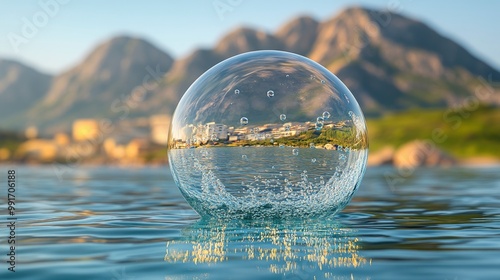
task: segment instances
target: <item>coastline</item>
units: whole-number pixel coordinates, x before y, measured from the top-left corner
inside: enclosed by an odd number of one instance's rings
[[[15,166],[65,166],[70,169],[81,167],[99,167],[105,166],[121,168],[155,168],[164,167],[168,168],[168,161],[166,160],[149,162],[131,161],[125,161],[121,162],[117,161],[100,161],[90,160],[88,161],[84,161],[77,163],[44,162],[38,162],[32,161],[28,162],[12,161],[8,161],[0,162],[0,167]],[[480,156],[476,157],[472,157],[458,160],[455,164],[450,166],[462,167],[470,167],[475,168],[500,166],[500,158],[484,156]],[[396,166],[390,162],[382,162],[382,163],[370,159],[371,154],[367,163],[367,167],[388,166]],[[450,165],[434,165],[437,166],[445,166],[449,167]]]
[[[460,160],[459,163],[460,166],[471,167],[486,167],[499,166],[500,164],[500,158],[482,156],[480,157],[472,157]]]

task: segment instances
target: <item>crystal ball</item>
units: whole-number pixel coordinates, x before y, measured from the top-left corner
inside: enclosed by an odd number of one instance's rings
[[[368,152],[367,130],[363,114],[355,98],[346,86],[328,70],[319,64],[303,56],[283,51],[255,51],[238,55],[222,61],[205,72],[189,87],[178,104],[171,121],[168,146],[169,165],[176,184],[189,204],[203,217],[250,219],[267,219],[308,218],[331,216],[344,208],[351,199],[358,187],[364,174]]]

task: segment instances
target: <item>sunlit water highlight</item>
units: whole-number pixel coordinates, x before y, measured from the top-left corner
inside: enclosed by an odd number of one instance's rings
[[[63,174],[63,181],[59,181],[52,166],[41,167],[16,167],[18,184],[17,273],[8,272],[6,263],[2,261],[0,279],[236,279],[294,279],[410,279],[497,279],[500,272],[500,180],[499,167],[481,168],[421,169],[405,179],[401,186],[389,188],[385,176],[394,172],[392,168],[369,168],[357,193],[349,205],[333,219],[258,222],[201,220],[183,199],[166,167],[133,169],[102,167],[79,167]],[[0,244],[2,255],[6,252],[6,231],[2,225]],[[5,206],[6,196],[1,195],[0,202]],[[6,174],[7,167],[2,167],[2,174]],[[0,220],[5,221],[5,211]]]

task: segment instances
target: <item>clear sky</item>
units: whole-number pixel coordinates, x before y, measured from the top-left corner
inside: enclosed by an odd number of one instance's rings
[[[361,5],[374,8],[394,10],[408,16],[421,20],[430,25],[441,33],[459,42],[474,54],[497,68],[500,68],[500,38],[498,28],[500,24],[500,1],[458,1],[444,0],[440,1],[422,0],[374,0],[370,1],[324,0],[200,0],[168,1],[134,0],[130,1],[66,0],[32,0],[16,1],[0,0],[0,57],[18,60],[47,73],[55,73],[65,70],[79,62],[99,43],[115,35],[126,34],[142,37],[150,41],[176,58],[183,57],[197,47],[211,47],[226,33],[237,26],[244,25],[263,29],[272,32],[293,17],[302,14],[310,15],[319,20],[323,20],[334,15],[344,8],[353,5]]]

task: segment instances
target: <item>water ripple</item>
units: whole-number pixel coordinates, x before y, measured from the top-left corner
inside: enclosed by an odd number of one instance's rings
[[[497,168],[420,169],[399,187],[390,189],[383,175],[393,170],[389,168],[373,168],[368,170],[362,185],[350,205],[334,219],[278,222],[201,221],[180,195],[166,168],[125,169],[121,168],[81,168],[65,173],[64,180],[60,181],[51,167],[20,167],[18,169],[18,201],[17,253],[19,257],[15,279],[75,279],[232,279],[236,274],[241,279],[354,279],[496,279],[500,273],[500,209],[500,175]],[[0,273],[0,279],[12,279],[6,268],[6,263]],[[6,198],[1,196],[0,201],[5,206]],[[1,243],[4,247],[7,239],[1,238]],[[6,217],[2,212],[1,220],[5,221]]]

